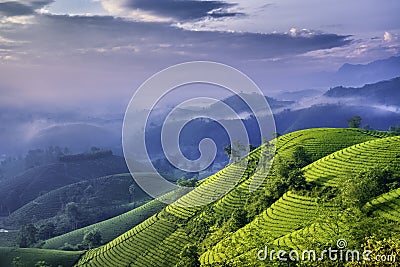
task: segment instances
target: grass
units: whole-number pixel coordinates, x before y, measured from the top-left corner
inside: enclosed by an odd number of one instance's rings
[[[84,180],[115,174],[128,172],[125,161],[122,157],[113,156],[79,162],[55,163],[32,168],[19,175],[5,179],[0,181],[0,194],[2,197],[0,200],[0,216],[5,216],[46,193],[61,187]]]
[[[163,209],[167,205],[157,199],[156,199],[123,214],[101,222],[76,230],[60,236],[55,237],[45,241],[43,248],[48,249],[59,249],[66,243],[73,245],[76,245],[82,242],[85,233],[90,230],[97,229],[101,232],[103,243],[107,243],[131,229],[145,220]],[[170,198],[175,199],[181,196],[184,193],[178,190],[165,195],[164,198]]]
[[[308,166],[304,168],[305,173],[304,174],[308,181],[313,181],[319,184],[329,186],[339,186],[343,178],[356,175],[359,172],[369,168],[391,166],[398,170],[398,166],[400,166],[400,147],[399,145],[400,137],[396,136],[376,140],[372,140],[343,149],[314,162]]]
[[[366,208],[373,211],[374,213],[378,215],[394,221],[400,222],[400,188],[398,188],[382,195],[372,200],[368,203],[367,203],[365,208]]]
[[[14,247],[16,246],[16,242],[19,231],[13,230],[8,232],[2,233],[0,233],[0,245],[3,247]]]
[[[21,266],[28,267],[33,267],[39,261],[45,261],[52,266],[65,266],[63,267],[73,266],[74,264],[79,258],[83,253],[82,251],[76,252],[72,252],[52,250],[32,249],[12,248],[8,248],[0,247],[0,266],[9,267],[13,266],[13,259],[19,256],[20,260]]]
[[[16,227],[16,226],[47,219],[54,217],[62,213],[64,208],[67,203],[74,202],[80,205],[80,207],[89,213],[93,213],[91,223],[98,222],[93,218],[102,218],[104,219],[118,215],[129,210],[131,205],[131,195],[129,191],[129,186],[135,183],[130,174],[117,174],[88,180],[65,186],[49,192],[28,203],[11,214],[6,220],[6,224]],[[148,196],[141,190],[139,186],[135,185],[135,201],[141,201]]]
[[[229,212],[244,205],[244,201],[249,195],[249,187],[254,180],[261,185],[258,192],[262,191],[267,174],[260,170],[256,171],[255,166],[244,166],[233,164],[204,180],[193,190],[166,207],[152,202],[145,205],[142,210],[133,210],[123,215],[47,241],[45,247],[50,248],[60,247],[66,243],[75,243],[80,241],[85,231],[98,227],[104,236],[105,245],[88,251],[79,260],[76,266],[175,266],[179,258],[179,253],[186,244],[193,242],[184,229],[185,223],[194,218],[202,220],[204,206],[213,206],[215,211]],[[322,227],[315,222],[320,210],[318,199],[299,195],[292,192],[287,192],[282,197],[248,224],[234,233],[229,233],[199,257],[203,265],[221,262],[226,260],[254,256],[255,251],[269,242],[278,247],[293,247],[298,245],[302,234],[317,234]],[[362,152],[372,150],[367,157],[381,157],[375,160],[376,164],[397,163],[395,143],[400,140],[388,138],[387,133],[354,129],[334,129],[322,128],[303,130],[282,136],[277,139],[276,153],[283,159],[288,158],[297,146],[304,146],[314,161],[318,162],[318,166],[308,166],[305,170],[309,181],[315,181],[323,185],[335,179],[321,179],[320,169],[326,164],[326,172],[331,169],[334,175],[340,165],[350,161],[351,166],[362,164],[362,160],[350,160],[357,158],[363,159]],[[392,213],[388,207],[397,210],[397,196],[392,195],[383,197],[375,202],[388,204],[375,205],[376,212]],[[261,156],[257,148],[247,157],[257,162]],[[51,251],[43,249],[42,253],[47,253],[51,256]],[[315,169],[313,177],[310,169]]]
[[[358,129],[316,128],[318,129],[311,129],[303,130],[284,135],[277,139],[276,148],[276,155],[284,159],[289,157],[296,147],[299,145],[303,146],[312,157],[314,161],[324,157],[338,150],[363,142],[380,139],[380,138],[388,136],[390,134],[373,131],[369,131]],[[250,193],[249,188],[255,181],[259,180],[264,182],[268,179],[267,175],[261,171],[254,174],[251,178],[246,180],[240,184],[218,201],[215,206],[217,210],[226,211],[231,211],[244,205],[244,200]],[[263,189],[265,183],[261,182],[260,183],[259,191]]]
[[[309,225],[313,222],[318,215],[320,208],[318,203],[318,199],[309,197],[301,196],[289,191],[283,195],[280,199],[273,204],[265,211],[259,215],[250,223],[215,245],[211,250],[209,250],[200,256],[200,260],[202,264],[215,264],[222,260],[227,258],[232,259],[245,252],[259,247],[263,247],[266,243]]]
[[[255,168],[249,168],[236,164],[232,164],[201,182],[199,186],[173,203],[169,205],[162,211],[146,220],[102,247],[90,251],[81,258],[77,266],[109,266],[111,261],[117,266],[174,266],[178,259],[178,255],[185,244],[190,241],[182,229],[182,223],[197,216],[201,218],[203,206],[210,202],[218,210],[228,211],[244,205],[243,199],[249,194],[249,185],[253,179],[262,181],[267,175],[258,171],[254,176]],[[245,253],[265,244],[265,239],[274,240],[312,224],[313,220],[317,215],[318,207],[316,199],[298,195],[288,192],[266,211],[261,214],[251,223],[226,238],[200,257],[202,263],[213,263]],[[317,160],[344,148],[360,143],[373,140],[379,140],[387,134],[355,129],[334,129],[322,128],[299,131],[279,137],[277,141],[277,154],[284,159],[290,155],[298,145],[304,146],[313,159]],[[257,161],[260,157],[259,148],[251,153],[248,157]],[[227,248],[234,246],[235,255],[226,255]],[[252,240],[250,247],[248,240]],[[260,189],[264,188],[262,182]]]

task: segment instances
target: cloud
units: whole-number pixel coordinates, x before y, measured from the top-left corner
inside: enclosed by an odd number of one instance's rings
[[[348,63],[357,64],[371,62],[376,60],[393,56],[398,56],[400,52],[400,42],[398,36],[399,36],[398,32],[394,32],[390,33],[386,32],[383,38],[379,36],[379,37],[356,39],[352,40],[349,45],[343,46],[338,46],[330,48],[310,51],[298,56],[300,58],[311,58],[325,64],[329,64],[334,68],[338,68],[344,63]]]
[[[33,24],[35,20],[35,16],[33,15],[23,15],[19,16],[10,16],[0,19],[0,24],[15,24],[26,25]]]
[[[7,17],[20,16],[25,16],[34,14],[36,9],[40,8],[52,2],[52,0],[47,0],[49,1],[10,1],[0,2],[0,15]]]
[[[102,16],[86,16],[50,15],[43,14],[37,15],[36,24],[18,30],[12,35],[26,39],[20,41],[30,41],[18,50],[26,53],[26,61],[29,62],[29,56],[33,56],[44,60],[49,59],[53,61],[60,60],[67,62],[73,59],[83,61],[84,56],[90,57],[87,62],[104,59],[104,55],[108,54],[110,60],[124,62],[128,60],[143,60],[143,62],[154,62],[167,64],[172,61],[193,59],[230,61],[272,58],[288,55],[294,55],[316,50],[343,46],[349,43],[348,36],[320,33],[302,30],[295,36],[283,33],[273,33],[269,34],[242,32],[194,31],[170,26],[169,23],[156,23],[132,21]],[[104,61],[107,65],[111,61]]]
[[[2,14],[4,16],[15,16],[28,15],[33,13],[33,9],[29,6],[15,1],[12,1],[8,2],[4,2],[0,3],[0,14]]]
[[[391,42],[393,38],[391,33],[387,32],[385,32],[384,35],[384,41],[389,42]]]
[[[348,45],[348,36],[317,33],[307,36],[278,33],[269,34],[242,32],[194,31],[173,27],[168,23],[133,21],[103,16],[80,16],[36,14],[35,24],[15,27],[11,30],[1,32],[2,39],[14,41],[4,43],[4,50],[0,54],[5,64],[0,64],[0,85],[10,85],[3,90],[0,103],[6,100],[12,106],[20,102],[22,106],[33,104],[52,107],[60,105],[76,108],[82,106],[92,109],[123,109],[135,88],[149,76],[162,69],[175,64],[193,60],[211,60],[231,65],[248,72],[255,70],[264,79],[270,63],[260,60],[281,57],[289,57],[315,50]]]
[[[132,19],[148,21],[182,21],[195,20],[207,17],[219,18],[226,17],[233,17],[238,15],[242,15],[242,13],[238,12],[229,11],[229,9],[236,6],[237,4],[228,3],[223,1],[212,1],[190,0],[165,0],[161,1],[157,0],[101,0],[104,9],[105,9],[112,15],[123,17],[127,17]]]

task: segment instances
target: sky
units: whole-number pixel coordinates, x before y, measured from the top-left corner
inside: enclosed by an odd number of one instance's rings
[[[235,67],[252,78],[267,96],[281,92],[309,89],[327,90],[332,84],[324,80],[328,73],[335,73],[344,63],[362,64],[399,55],[400,43],[400,0],[326,0],[322,2],[315,0],[289,0],[271,1],[249,0],[14,0],[0,0],[0,155],[22,151],[33,144],[45,132],[61,125],[74,125],[76,137],[80,135],[79,125],[84,125],[112,132],[116,139],[120,138],[122,118],[129,102],[137,88],[152,75],[175,64],[197,60],[215,61]],[[179,92],[170,97],[171,101],[198,96],[225,96],[214,87],[201,85],[181,87]]]
[[[314,84],[307,84],[302,77],[316,73],[337,70],[343,63],[365,63],[399,54],[400,40],[400,20],[398,16],[400,5],[399,0],[355,0],[351,1],[337,0],[318,1],[314,0],[301,1],[295,0],[272,1],[244,0],[232,1],[168,0],[0,0],[0,109],[13,108],[22,110],[43,109],[53,112],[75,111],[91,113],[123,112],[129,100],[138,86],[153,74],[174,64],[195,60],[209,60],[228,64],[244,72],[257,83],[266,94],[277,91],[309,89]]]

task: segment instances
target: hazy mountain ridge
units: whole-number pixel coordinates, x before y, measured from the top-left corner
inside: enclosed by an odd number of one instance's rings
[[[17,176],[0,181],[0,214],[7,215],[12,212],[43,194],[66,185],[75,183],[84,180],[108,175],[129,172],[125,161],[122,157],[111,155],[111,156],[77,162],[55,163],[32,168]]]
[[[386,80],[391,79],[400,75],[400,56],[393,56],[389,58],[377,60],[366,64],[351,64],[347,63],[343,65],[339,69],[335,74],[333,82],[335,84],[345,84],[349,86],[356,86],[368,83],[374,83],[382,80]]]
[[[400,77],[398,77],[393,79],[379,82],[372,84],[367,84],[361,87],[346,87],[340,86],[329,89],[324,95],[325,96],[335,98],[361,98],[365,101],[376,104],[385,105],[391,105],[400,106]]]

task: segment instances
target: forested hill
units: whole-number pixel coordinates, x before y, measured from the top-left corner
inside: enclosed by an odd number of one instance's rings
[[[367,84],[362,87],[355,88],[351,87],[345,87],[341,86],[332,88],[323,95],[328,97],[341,98],[362,98],[372,104],[391,105],[400,106],[400,77],[398,77],[393,79],[372,84]]]

